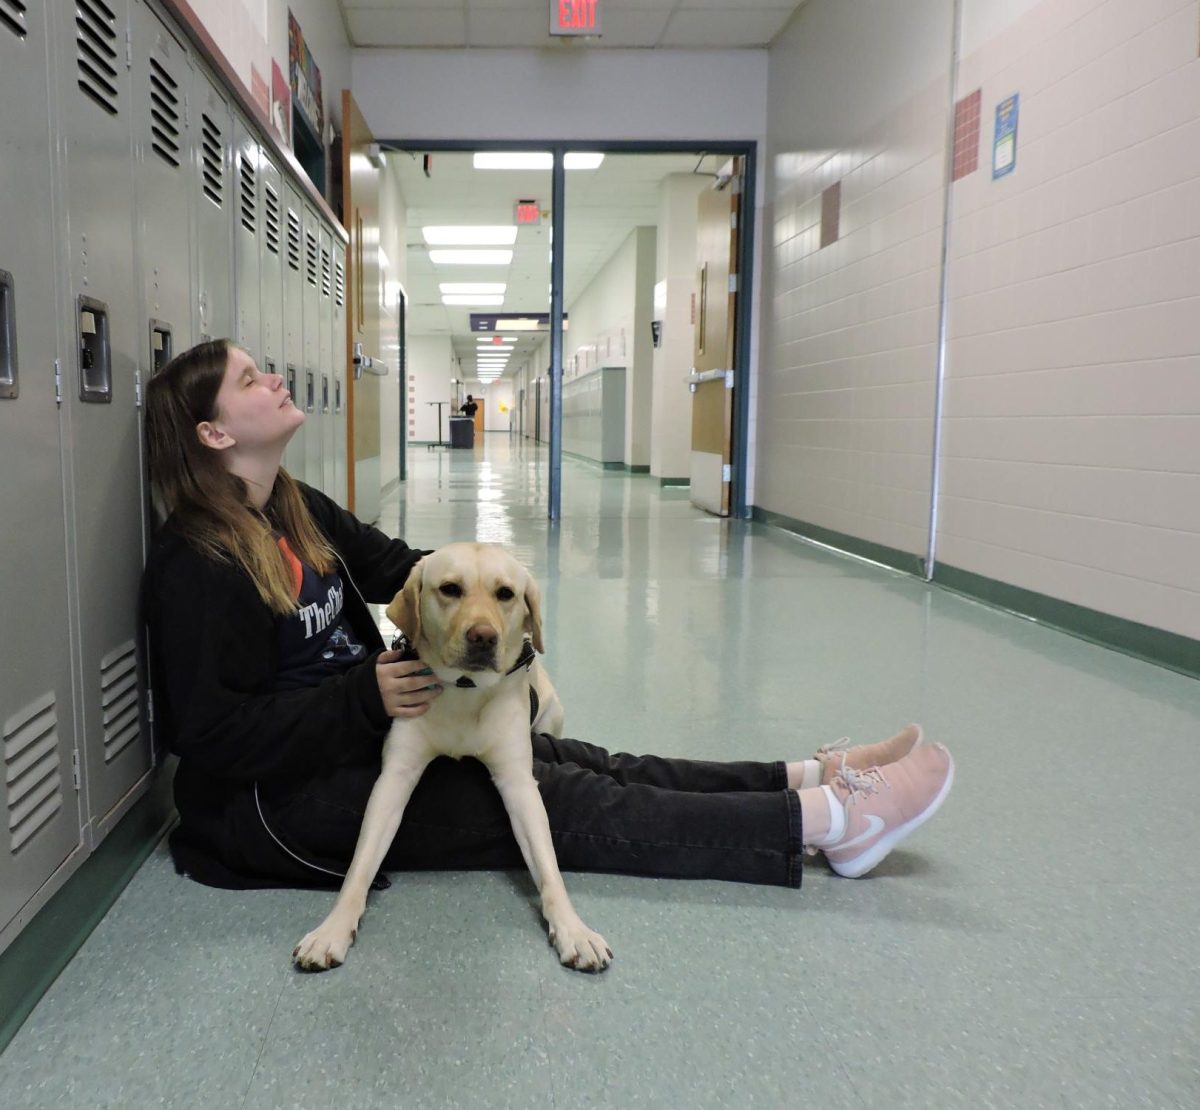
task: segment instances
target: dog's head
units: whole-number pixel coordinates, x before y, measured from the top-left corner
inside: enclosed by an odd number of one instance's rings
[[[387,610],[388,618],[406,633],[420,655],[434,670],[467,672],[481,685],[490,684],[481,679],[504,676],[516,663],[527,635],[538,653],[543,651],[539,589],[528,571],[503,548],[491,544],[455,543],[438,549],[417,564]]]

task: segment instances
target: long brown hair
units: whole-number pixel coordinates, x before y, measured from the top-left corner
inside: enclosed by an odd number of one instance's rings
[[[226,469],[218,452],[202,444],[196,425],[217,419],[217,397],[233,345],[227,338],[200,343],[176,357],[153,376],[146,391],[146,416],[151,480],[173,527],[195,546],[218,559],[234,563],[249,575],[263,601],[278,615],[296,611],[291,572],[272,532],[278,528],[300,560],[323,575],[333,572],[337,556],[311,516],[297,482],[281,467],[263,515],[252,506],[246,482]]]

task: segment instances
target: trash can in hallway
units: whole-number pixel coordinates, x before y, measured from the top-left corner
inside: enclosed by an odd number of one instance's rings
[[[474,448],[474,420],[468,416],[450,416],[449,421],[450,448]]]

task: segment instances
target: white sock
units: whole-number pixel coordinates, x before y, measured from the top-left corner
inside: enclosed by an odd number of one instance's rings
[[[821,762],[816,759],[807,759],[802,762],[802,780],[798,789],[814,788],[821,785],[823,766]]]
[[[830,814],[830,824],[828,832],[819,838],[806,838],[806,842],[810,847],[821,848],[833,846],[844,837],[846,829],[846,815],[844,806],[830,786],[821,786],[822,790],[825,794]]]

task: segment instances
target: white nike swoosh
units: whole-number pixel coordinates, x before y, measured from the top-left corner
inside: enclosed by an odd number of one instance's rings
[[[867,815],[868,828],[853,839],[836,845],[833,849],[838,852],[855,846],[862,842],[872,838],[884,828],[885,823],[881,817],[874,815]]]

